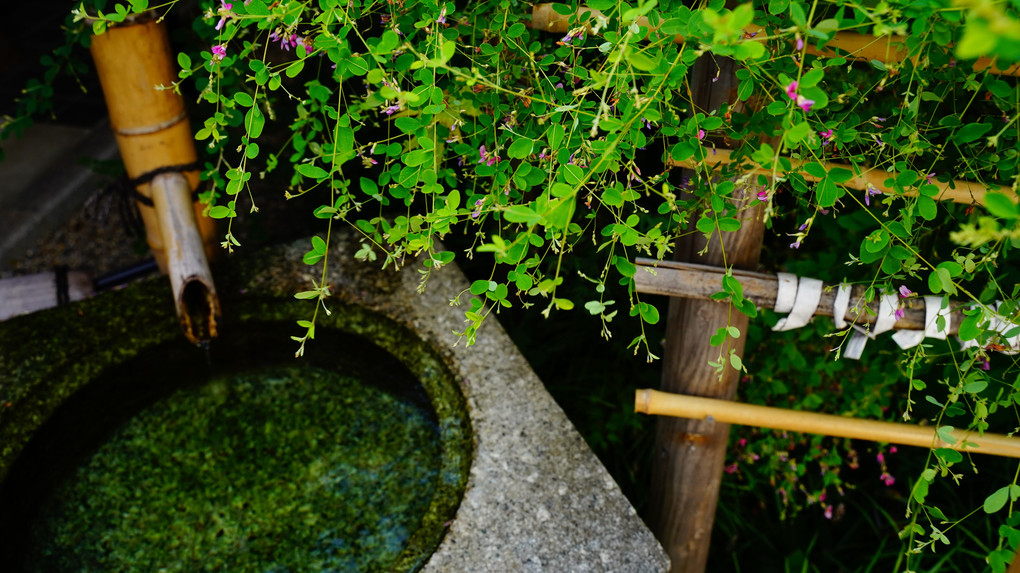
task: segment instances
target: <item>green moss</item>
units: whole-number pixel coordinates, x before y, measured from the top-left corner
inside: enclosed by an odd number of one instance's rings
[[[432,500],[439,463],[437,432],[429,413],[372,385],[331,370],[293,364],[216,377],[199,388],[185,388],[147,408],[102,445],[45,506],[36,529],[30,571],[234,571],[257,570],[302,571],[390,571]]]
[[[182,347],[163,360],[202,364],[201,352],[182,344],[165,279],[152,280],[78,304],[0,323],[0,422],[0,497],[7,499],[18,495],[12,477],[16,462],[42,454],[22,454],[31,437],[45,433],[45,422],[91,389],[103,387],[95,382],[118,368],[153,352],[162,353],[168,344]],[[470,428],[463,396],[439,352],[394,320],[355,305],[344,306],[334,301],[332,316],[320,321],[317,340],[309,347],[328,354],[343,354],[326,340],[330,331],[357,334],[386,350],[418,378],[435,409],[440,449],[434,493],[417,529],[411,533],[407,548],[398,556],[392,570],[410,571],[420,567],[440,542],[447,522],[453,518],[465,487],[472,451]],[[295,320],[307,319],[308,305],[290,300],[266,299],[251,295],[223,296],[244,292],[252,275],[238,281],[239,273],[218,274],[218,286],[226,313],[221,324],[221,340],[212,346],[211,362],[220,362],[222,344],[260,325],[268,325],[276,349],[289,358],[294,352],[287,335]],[[135,411],[167,393],[159,388],[147,388],[144,379],[133,385],[112,386],[103,390],[109,396],[130,396]],[[81,429],[93,428],[106,412],[104,406],[93,405],[82,414]],[[23,513],[33,508],[23,503],[17,510]],[[304,360],[297,363],[315,366],[314,360]],[[0,539],[6,533],[0,523]]]

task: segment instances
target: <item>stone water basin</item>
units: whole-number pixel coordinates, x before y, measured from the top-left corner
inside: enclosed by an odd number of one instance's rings
[[[135,570],[280,571],[666,571],[669,565],[664,552],[497,323],[489,320],[470,349],[452,333],[463,328],[462,309],[451,305],[451,293],[466,293],[469,282],[454,266],[432,271],[425,294],[416,293],[421,276],[414,264],[400,272],[379,271],[353,260],[357,239],[342,233],[332,251],[330,317],[320,311],[316,336],[302,359],[294,360],[296,321],[309,319],[314,305],[292,299],[293,292],[308,289],[318,270],[300,263],[307,240],[229,262],[214,270],[225,313],[220,337],[207,352],[181,344],[165,280],[149,281],[81,303],[0,324],[0,540],[0,555],[20,555],[17,568],[44,562],[46,570],[82,570],[71,559],[123,558],[116,567],[91,566],[92,570],[132,570],[126,563],[144,563]],[[364,557],[369,546],[382,549],[378,557]],[[362,415],[382,420],[382,426],[360,421]]]

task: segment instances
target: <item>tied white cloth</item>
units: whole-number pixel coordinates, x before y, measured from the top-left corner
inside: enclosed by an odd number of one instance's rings
[[[802,327],[809,323],[813,317],[821,296],[823,283],[819,280],[806,277],[798,277],[785,273],[779,273],[779,287],[775,307],[776,312],[790,311],[787,317],[780,319],[774,327],[772,331],[784,331]],[[787,278],[792,276],[792,281]],[[793,303],[789,303],[792,297]]]
[[[896,321],[895,312],[898,307],[898,298],[896,294],[883,294],[880,298],[879,311],[874,325],[870,328],[864,328],[855,324],[850,324],[854,331],[851,336],[842,355],[849,359],[858,360],[861,356],[868,340],[893,328]],[[834,315],[837,310],[834,304]],[[847,310],[843,307],[843,313]],[[842,313],[840,317],[842,321]]]
[[[945,340],[951,324],[951,316],[949,309],[948,302],[943,306],[944,297],[930,296],[923,297],[925,308],[925,326],[923,330],[899,330],[892,337],[901,349],[913,348],[922,342],[924,338],[935,338]],[[938,325],[940,315],[944,319],[944,324],[941,330]]]

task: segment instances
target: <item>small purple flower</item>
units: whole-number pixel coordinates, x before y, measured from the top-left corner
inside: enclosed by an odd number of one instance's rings
[[[903,307],[901,306],[894,311],[894,317],[896,321],[899,321],[903,319],[905,315],[905,311]]]
[[[831,520],[833,517],[833,506],[831,505],[825,505],[824,515],[826,518]]]
[[[864,197],[865,199],[866,206],[870,206],[870,197],[884,194],[882,192],[869,183],[866,188]]]
[[[925,176],[928,184],[934,184],[933,180],[936,175],[936,173],[934,172],[930,172]]]
[[[760,191],[759,191],[756,196],[759,201],[763,201],[763,202],[768,200],[768,192],[764,189]]]
[[[982,370],[986,371],[990,370],[990,364],[989,360],[985,359],[979,366]]]
[[[827,130],[819,133],[822,140],[822,145],[825,146],[833,140],[834,136],[832,128]]]
[[[225,45],[215,45],[211,47],[212,56],[212,60],[217,62],[223,60],[226,54],[226,49]]]
[[[478,163],[482,163],[485,161],[485,157],[487,153],[486,147],[484,144],[479,147],[480,161],[479,159]]]
[[[471,218],[476,219],[480,216],[482,208],[485,202],[484,198],[480,198],[474,204],[475,208],[471,214]]]
[[[445,4],[444,4],[438,16],[435,21],[439,24],[447,24],[446,18],[446,14],[447,10]]]
[[[880,479],[887,487],[891,487],[895,482],[895,478],[887,472],[884,472],[880,475]]]
[[[798,229],[800,231],[804,231],[807,229],[808,225],[808,223],[806,222],[800,225]]]
[[[901,298],[908,298],[916,294],[904,285],[901,285],[898,290],[899,294]]]
[[[801,52],[804,48],[804,43],[802,38],[798,34],[796,37],[796,50]]]
[[[399,104],[395,104],[383,109],[382,112],[383,113],[387,115],[392,115],[401,109]]]
[[[802,243],[800,239],[795,242],[790,244],[789,247],[793,249],[799,249]]]
[[[801,95],[797,95],[796,100],[797,105],[806,113],[810,111],[811,107],[816,103],[814,100],[808,99]]]

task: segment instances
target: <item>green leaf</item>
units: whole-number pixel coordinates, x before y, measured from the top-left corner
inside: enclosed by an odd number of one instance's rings
[[[565,128],[560,124],[555,124],[549,127],[547,134],[547,139],[551,148],[554,152],[558,150],[565,137]]]
[[[250,108],[245,117],[245,126],[248,132],[248,137],[251,139],[257,139],[262,133],[265,122],[265,118],[260,109],[256,106]]]
[[[837,201],[845,194],[845,189],[836,185],[828,176],[820,181],[816,186],[816,200],[820,208],[828,208],[834,206]]]
[[[508,157],[515,159],[522,159],[528,157],[533,151],[534,142],[530,138],[520,137],[511,144],[507,150]]]
[[[1017,206],[1008,196],[995,192],[988,192],[985,196],[985,208],[994,216],[1012,221],[1018,217]]]
[[[929,482],[923,479],[916,482],[912,491],[912,498],[919,503],[923,503],[929,491]]]
[[[642,302],[638,304],[638,310],[642,320],[649,324],[657,324],[660,318],[659,313],[655,306]]]
[[[958,330],[958,336],[961,341],[975,340],[981,333],[979,325],[982,315],[979,311],[965,318],[961,323]]]
[[[997,512],[1005,506],[1010,496],[1010,490],[1009,485],[1001,488],[986,498],[983,504],[984,511],[989,514]]]
[[[420,121],[416,118],[403,116],[395,119],[394,124],[398,129],[405,133],[411,134],[418,130],[421,126]]]
[[[829,172],[828,177],[836,183],[843,183],[850,180],[853,176],[853,172],[849,169],[838,167],[833,167]]]
[[[242,107],[247,108],[251,107],[254,103],[254,99],[248,93],[244,92],[239,92],[234,95],[234,100],[238,105]]]
[[[953,435],[954,427],[947,425],[945,426],[941,426],[936,429],[936,433],[939,439],[943,442],[947,444],[951,445],[955,444],[957,440]]]
[[[294,298],[304,300],[318,298],[320,295],[319,291],[313,290],[300,292],[294,294]],[[314,264],[313,262],[309,264]]]
[[[218,205],[211,208],[209,212],[209,217],[215,219],[222,219],[228,217],[230,214],[230,210],[227,206]]]
[[[471,284],[470,288],[470,292],[474,295],[481,295],[485,293],[489,290],[490,280],[476,280]]]
[[[181,69],[185,69],[186,70],[191,68],[192,62],[190,58],[187,54],[182,52],[178,54],[177,60],[179,65]]]
[[[930,291],[934,294],[940,293],[942,290],[942,284],[937,272],[930,272],[928,279],[928,286]]]
[[[356,76],[362,76],[368,73],[370,68],[368,63],[362,56],[350,56],[347,61],[347,69]]]
[[[503,216],[507,221],[515,223],[523,223],[530,226],[538,223],[543,218],[529,207],[521,205],[514,205],[503,211]]]
[[[983,123],[969,123],[961,128],[955,133],[954,138],[956,142],[962,144],[971,142],[979,138],[992,129],[992,125]]]
[[[321,237],[313,236],[311,240],[313,251],[320,254],[324,254],[327,250],[325,241]]]
[[[802,121],[785,131],[784,138],[791,146],[795,146],[803,140],[810,132],[810,127],[807,122]]]
[[[824,77],[824,70],[820,69],[812,69],[803,75],[798,85],[798,89],[801,89],[816,86]]]
[[[318,180],[326,178],[329,174],[327,171],[317,166],[310,164],[300,164],[294,168],[297,172],[304,176]]]

